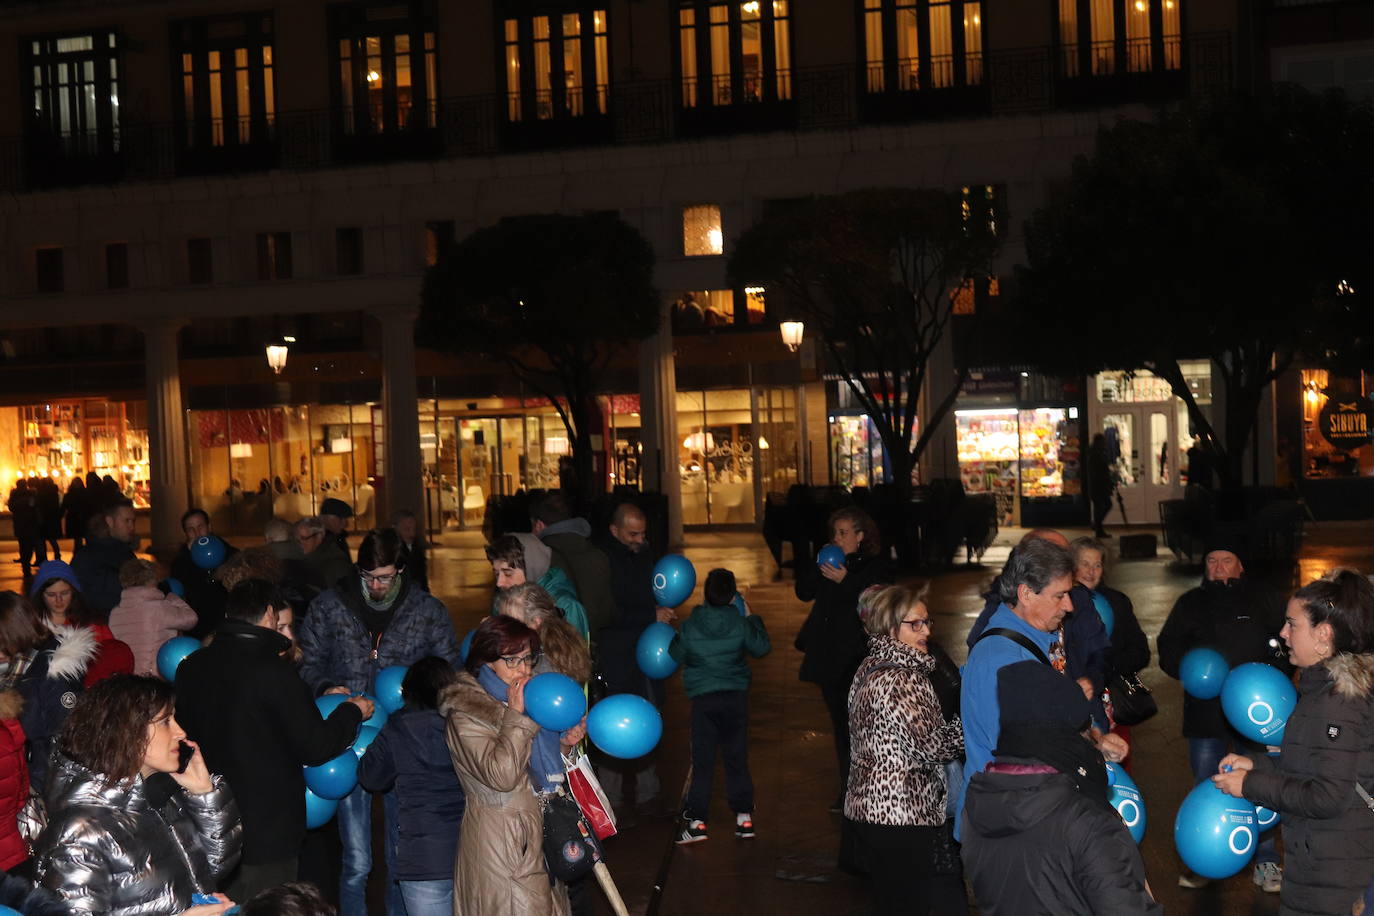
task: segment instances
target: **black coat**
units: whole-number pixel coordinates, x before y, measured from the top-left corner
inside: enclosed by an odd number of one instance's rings
[[[321,764],[350,747],[362,718],[357,706],[346,702],[323,720],[308,689],[292,664],[278,654],[290,647],[288,639],[273,631],[232,619],[224,621],[211,644],[187,657],[177,671],[176,717],[190,738],[198,742],[211,771],[225,776],[239,804],[244,830],[244,864],[263,864],[296,857],[305,834],[305,806],[303,766]]]
[[[180,581],[185,589],[184,601],[197,612],[198,624],[186,634],[201,639],[213,632],[224,619],[227,596],[226,590],[214,577],[214,569],[203,569],[195,563],[190,554],[189,547],[183,544],[171,562],[171,577]],[[225,542],[225,561],[239,552],[237,548]]]
[[[1100,583],[1096,591],[1106,598],[1113,611],[1114,619],[1109,664],[1113,670],[1126,674],[1137,672],[1149,666],[1152,656],[1147,638],[1137,619],[1130,598],[1123,593]]]
[[[1059,773],[1018,774],[983,772],[972,775],[962,815],[963,862],[983,916],[1114,916],[1163,913],[1163,907],[1151,900],[1145,888],[1145,870],[1138,850],[1120,817],[1110,808],[1081,794],[1069,777]],[[999,762],[1034,765],[1037,761],[998,757]]]
[[[613,538],[599,545],[608,562],[610,591],[614,608],[611,623],[593,634],[597,649],[597,659],[610,693],[629,692],[654,700],[658,691],[639,668],[635,655],[638,639],[646,628],[656,621],[656,602],[653,591],[652,580],[656,559],[653,552],[647,545],[636,553]]]
[[[1268,643],[1277,636],[1284,623],[1285,601],[1273,590],[1244,576],[1227,584],[1207,582],[1179,596],[1157,639],[1159,666],[1169,676],[1178,679],[1181,659],[1189,650],[1200,647],[1213,648],[1222,654],[1231,668],[1247,662],[1266,662],[1289,674],[1292,669],[1284,654],[1278,654]],[[1232,736],[1219,699],[1201,700],[1184,693],[1183,736],[1191,738],[1223,738]]]
[[[91,538],[76,550],[72,558],[71,565],[81,585],[82,596],[88,606],[99,614],[102,622],[107,621],[111,610],[118,605],[122,590],[119,581],[119,567],[126,561],[136,556],[130,543],[106,536]]]
[[[1242,785],[1246,798],[1282,814],[1285,867],[1280,911],[1283,916],[1301,916],[1349,913],[1352,901],[1361,896],[1374,870],[1374,814],[1363,804],[1355,788],[1356,782],[1374,792],[1374,655],[1341,654],[1301,672],[1298,705],[1286,724],[1281,758],[1253,755],[1255,766]]]
[[[881,555],[871,557],[854,553],[847,558],[847,573],[843,581],[837,583],[823,576],[816,564],[803,564],[795,584],[795,596],[802,601],[815,601],[794,643],[794,647],[805,654],[798,674],[802,681],[833,685],[848,684],[868,650],[868,638],[857,612],[858,598],[868,586],[891,583],[886,559]]]
[[[358,782],[370,792],[394,792],[397,803],[397,832],[396,873],[393,880],[433,880],[452,879],[465,806],[465,797],[446,742],[446,721],[437,711],[408,707],[392,715],[361,759]]]

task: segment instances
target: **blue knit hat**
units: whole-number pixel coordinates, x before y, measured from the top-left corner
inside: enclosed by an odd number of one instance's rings
[[[81,592],[81,585],[75,573],[69,564],[60,560],[49,560],[40,565],[34,577],[29,597],[36,600],[45,587],[54,580],[59,579],[68,582],[76,591]]]

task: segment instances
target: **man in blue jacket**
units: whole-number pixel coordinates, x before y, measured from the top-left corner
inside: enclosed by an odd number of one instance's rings
[[[397,533],[391,529],[375,529],[367,533],[358,551],[357,575],[348,577],[315,598],[298,635],[303,658],[300,674],[315,695],[338,693],[352,696],[374,691],[375,677],[382,668],[394,665],[408,666],[427,655],[438,655],[456,668],[459,664],[459,645],[445,605],[429,593],[410,586],[403,567],[404,551]],[[371,866],[371,799],[366,791],[359,787],[339,802],[338,817],[343,849],[339,916],[366,916],[366,885]],[[388,856],[395,848],[394,797],[386,795]],[[388,894],[388,913],[405,913],[393,881]]]

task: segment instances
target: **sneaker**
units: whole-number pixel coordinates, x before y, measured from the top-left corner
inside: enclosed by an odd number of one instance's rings
[[[1282,885],[1282,869],[1277,863],[1265,862],[1256,865],[1253,870],[1253,883],[1267,893],[1280,893]]]
[[[751,813],[737,813],[735,834],[739,838],[755,838],[755,831]]]
[[[683,845],[706,840],[708,836],[705,821],[692,819],[686,822],[677,837],[676,844]]]
[[[1183,888],[1194,889],[1205,887],[1210,883],[1210,879],[1197,874],[1191,870],[1186,870],[1178,877],[1178,886]]]

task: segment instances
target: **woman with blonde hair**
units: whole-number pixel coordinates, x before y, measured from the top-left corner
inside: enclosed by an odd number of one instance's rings
[[[574,627],[562,617],[553,597],[540,586],[529,582],[506,589],[499,594],[497,600],[497,613],[516,618],[539,634],[544,664],[535,670],[537,674],[549,670],[564,674],[584,686],[591,675],[591,661],[586,642]]]

